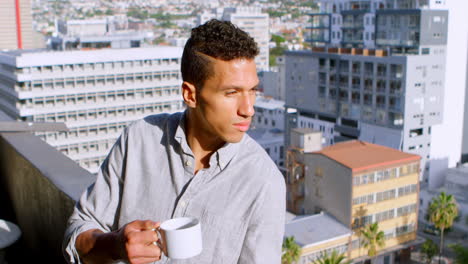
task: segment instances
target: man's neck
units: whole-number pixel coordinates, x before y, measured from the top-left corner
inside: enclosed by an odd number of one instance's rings
[[[196,118],[188,111],[187,113],[185,126],[186,130],[186,137],[188,144],[192,151],[194,155],[195,161],[195,174],[201,169],[209,167],[209,162],[211,155],[225,144],[220,138],[213,138],[213,136],[208,134],[203,128],[199,128],[195,123],[197,122]]]

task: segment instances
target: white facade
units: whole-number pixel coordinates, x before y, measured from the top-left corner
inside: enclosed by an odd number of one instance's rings
[[[251,137],[259,144],[263,147],[270,157],[280,169],[284,170],[284,160],[285,162],[284,153],[284,134],[281,130],[275,129],[257,128],[253,128],[248,131],[249,136]]]
[[[262,96],[257,96],[256,101],[254,106],[255,112],[255,116],[253,117],[251,127],[254,128],[258,128],[275,129],[284,130],[284,101],[276,100],[275,99]]]
[[[454,228],[462,231],[468,234],[468,194],[466,191],[468,187],[468,164],[455,168],[448,169],[444,173],[444,181],[441,187],[433,190],[426,188],[421,189],[420,194],[420,205],[419,210],[420,221],[426,224],[429,224],[425,218],[429,205],[434,197],[438,196],[443,191],[448,194],[453,195],[456,201],[459,212],[458,216],[454,222]]]
[[[284,101],[281,101],[262,96],[257,96],[255,106],[254,104],[255,114],[252,119],[251,128],[248,133],[255,140],[265,149],[272,159],[280,168],[284,167],[284,116],[285,118],[284,109]]]
[[[33,122],[64,122],[70,130],[69,132],[55,132],[41,133],[41,138],[94,174],[124,127],[133,121],[155,113],[180,111],[184,108],[180,90],[181,79],[180,70],[180,59],[183,48],[171,47],[152,47],[154,48],[110,49],[87,51],[67,51],[57,52],[35,51],[16,51],[0,53],[0,108],[12,117]]]
[[[464,102],[466,86],[468,39],[468,21],[465,10],[468,9],[468,1],[434,1],[437,2],[446,2],[446,7],[449,11],[447,49],[445,68],[445,86],[443,118],[442,123],[433,127],[432,133],[431,160],[431,164],[443,162],[441,170],[432,171],[431,167],[430,178],[440,178],[444,168],[455,167],[460,160],[463,131],[463,124]]]
[[[269,31],[269,15],[265,13],[262,13],[261,8],[253,7],[237,7],[235,8],[224,8],[222,16],[219,8],[215,8],[210,12],[204,12],[197,17],[197,23],[200,25],[213,18],[229,21],[249,34],[256,41],[260,51],[259,55],[255,59],[257,67],[257,71],[269,71],[269,42],[270,38]]]

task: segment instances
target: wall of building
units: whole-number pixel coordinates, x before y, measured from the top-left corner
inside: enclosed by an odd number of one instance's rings
[[[176,112],[184,109],[180,92],[180,62],[181,48],[143,48],[141,49],[51,52],[53,53],[25,53],[15,57],[4,54],[0,56],[0,63],[3,69],[0,73],[0,77],[8,81],[0,83],[0,91],[2,103],[0,107],[15,118],[35,122],[64,122],[71,131],[65,132],[40,133],[42,138],[78,163],[92,172],[96,172],[123,128],[134,121],[148,115],[165,112]],[[45,65],[44,61],[48,54],[51,57]]]
[[[466,80],[467,64],[465,58],[467,57],[468,27],[468,22],[464,10],[468,10],[468,2],[464,1],[444,1],[449,12],[448,25],[448,35],[446,51],[445,76],[445,89],[443,105],[443,112],[442,123],[432,128],[432,137],[430,157],[435,160],[448,159],[448,167],[455,167],[460,158],[462,141],[463,125],[463,116],[460,114],[464,112],[464,103],[466,84]],[[430,176],[433,177],[432,172]]]
[[[307,167],[305,181],[305,191],[304,208],[306,214],[316,213],[323,210],[332,215],[345,225],[351,222],[351,192],[352,188],[351,173],[350,169],[320,154],[306,154],[304,157],[304,163]]]

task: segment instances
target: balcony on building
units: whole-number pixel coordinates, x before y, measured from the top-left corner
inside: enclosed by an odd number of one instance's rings
[[[376,10],[376,45],[382,47],[389,47],[393,53],[400,53],[417,54],[420,43],[421,29],[421,10],[415,9],[388,9],[384,10]]]
[[[310,24],[306,28],[310,33],[308,41],[312,43],[330,43],[331,19],[331,14],[325,13],[309,13],[310,19]]]
[[[21,235],[19,239],[4,250],[6,261],[11,264],[20,263],[33,263],[39,261],[47,263],[65,263],[62,253],[61,246],[67,221],[73,210],[75,204],[84,190],[94,181],[95,177],[59,151],[36,136],[28,132],[13,132],[0,132],[0,209],[0,219],[8,221],[18,226],[21,231]],[[15,122],[10,117],[0,111],[0,122]]]

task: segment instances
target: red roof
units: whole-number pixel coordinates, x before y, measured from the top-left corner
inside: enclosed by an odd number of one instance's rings
[[[322,149],[321,151],[313,152],[317,154],[321,154],[334,160],[347,167],[352,169],[353,172],[368,169],[375,167],[390,166],[394,164],[398,164],[408,162],[419,161],[421,157],[418,155],[407,153],[392,148],[357,140],[338,143]]]

